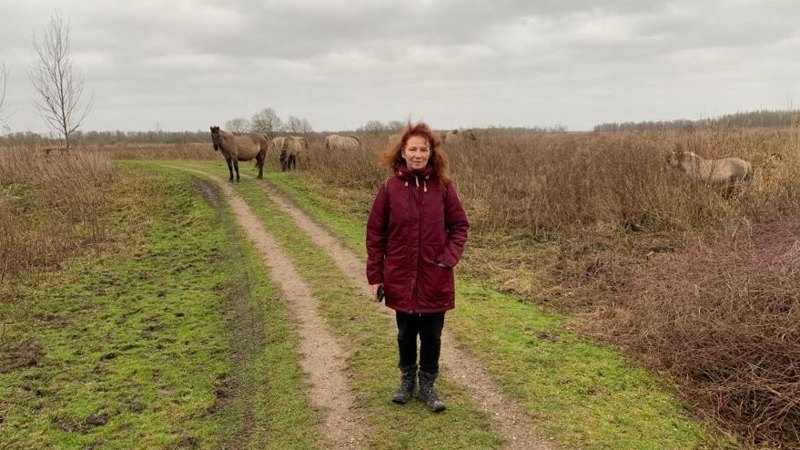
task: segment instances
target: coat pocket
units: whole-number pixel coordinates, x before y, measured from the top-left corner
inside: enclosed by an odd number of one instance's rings
[[[454,273],[452,268],[439,266],[436,261],[444,249],[444,245],[426,245],[422,247],[422,262],[419,267],[417,289],[420,295],[420,301],[424,307],[431,308],[438,308],[447,307],[452,301],[454,297]]]
[[[394,242],[389,242],[387,245],[386,256],[384,260],[383,268],[384,290],[387,298],[395,299],[407,297],[409,293],[409,283],[411,271],[408,262],[408,256],[402,243]]]

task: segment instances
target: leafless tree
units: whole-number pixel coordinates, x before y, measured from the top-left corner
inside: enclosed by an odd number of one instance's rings
[[[364,125],[358,128],[357,131],[369,134],[374,134],[372,135],[379,134],[384,132],[388,129],[384,124],[379,121],[375,120],[370,120]]]
[[[300,133],[309,133],[313,132],[313,128],[309,120],[305,118],[301,119],[300,129]]]
[[[40,41],[34,32],[33,43],[36,55],[30,71],[30,78],[36,94],[36,106],[40,114],[50,127],[63,137],[66,148],[70,148],[70,138],[79,127],[90,111],[94,100],[92,95],[86,96],[84,79],[76,71],[70,47],[70,25],[55,11],[45,27]]]
[[[289,116],[284,127],[286,131],[295,134],[301,134],[313,132],[313,128],[310,122],[306,118],[302,118],[294,116]]]
[[[271,138],[274,133],[282,131],[283,125],[281,120],[274,109],[270,107],[254,114],[251,119],[251,123],[253,131],[259,132]]]
[[[230,120],[225,123],[225,128],[230,132],[234,134],[243,134],[249,132],[251,129],[251,122],[244,118],[235,118]]]
[[[393,120],[394,121],[389,121],[386,125],[386,127],[387,131],[394,132],[401,132],[405,129],[406,125],[405,123],[401,121]]]
[[[301,132],[302,124],[301,119],[295,116],[289,116],[286,122],[285,129],[292,134],[296,134]]]

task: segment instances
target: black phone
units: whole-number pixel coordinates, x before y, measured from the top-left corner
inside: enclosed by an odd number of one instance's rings
[[[384,299],[385,295],[384,291],[383,284],[379,284],[377,288],[376,295],[376,301],[381,303]]]

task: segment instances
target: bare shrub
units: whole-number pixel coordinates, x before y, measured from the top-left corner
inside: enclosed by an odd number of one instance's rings
[[[781,444],[793,448],[800,446],[800,302],[800,221],[795,218],[755,225],[713,245],[699,247],[687,253],[665,256],[633,277],[629,289],[616,297],[616,305],[605,317],[605,336],[624,345],[638,357],[667,372],[682,385],[685,397],[756,444]]]
[[[101,241],[106,234],[102,219],[109,203],[109,197],[104,187],[115,179],[115,170],[108,159],[98,154],[79,151],[47,151],[16,147],[0,149],[0,280],[14,274],[56,264],[73,252],[87,245]]]

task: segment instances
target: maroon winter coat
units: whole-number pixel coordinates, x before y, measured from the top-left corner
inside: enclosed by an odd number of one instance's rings
[[[429,167],[420,172],[412,173],[403,165],[395,170],[395,175],[382,184],[374,201],[367,225],[366,243],[368,252],[367,277],[370,284],[384,284],[386,306],[407,313],[423,313],[442,312],[455,308],[455,292],[453,268],[458,262],[463,252],[467,238],[469,222],[452,182],[445,188],[446,194],[442,194],[440,181]]]

